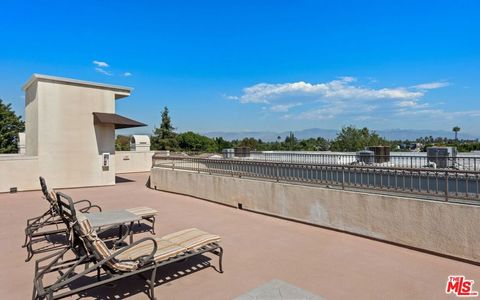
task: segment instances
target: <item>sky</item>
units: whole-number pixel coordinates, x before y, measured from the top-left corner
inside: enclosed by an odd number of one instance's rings
[[[421,129],[450,130],[454,126],[461,126],[461,131],[479,137],[480,122],[480,1],[228,1],[41,1],[2,1],[0,24],[0,98],[12,104],[16,112],[24,115],[24,98],[21,87],[33,73],[37,73],[134,87],[132,95],[117,101],[117,113],[148,124],[147,128],[119,130],[116,134],[149,133],[159,124],[162,108],[168,105],[174,125],[179,132],[190,130],[197,132],[222,131],[285,131],[312,128],[337,129],[347,125],[377,129]]]

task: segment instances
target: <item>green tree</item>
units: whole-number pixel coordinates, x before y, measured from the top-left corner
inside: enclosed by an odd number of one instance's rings
[[[248,147],[252,150],[259,150],[257,149],[258,147],[259,141],[254,138],[245,138],[239,142],[236,146],[239,147]]]
[[[121,135],[117,135],[115,142],[115,150],[118,151],[130,151],[130,136]]]
[[[233,147],[233,143],[229,141],[228,141],[221,137],[216,137],[218,138],[214,138],[214,140],[216,144],[216,152],[220,153],[224,150],[222,149],[228,149]]]
[[[216,152],[217,148],[217,145],[214,140],[206,136],[201,135],[193,132],[189,131],[184,133],[178,134],[176,138],[180,149],[187,151],[202,152]]]
[[[353,126],[348,126],[342,128],[341,132],[337,134],[337,136],[334,140],[331,145],[331,150],[338,151],[356,151],[361,150],[368,146],[382,145],[389,144],[386,140],[382,138],[375,132],[370,132],[368,128],[365,127],[361,129],[358,129]]]
[[[321,137],[317,137],[319,138],[312,138],[301,140],[299,143],[301,150],[306,151],[325,151],[329,149],[329,142],[325,139]]]
[[[455,127],[454,126],[452,130],[455,134],[455,140],[458,140],[458,133],[461,129],[460,127],[456,126]]]
[[[286,137],[284,143],[286,148],[290,151],[301,150],[298,146],[297,148],[298,140],[293,133],[294,132],[290,132],[289,134],[290,135]]]
[[[0,153],[17,153],[18,151],[17,145],[18,141],[18,133],[25,131],[25,125],[24,121],[22,121],[20,116],[17,116],[11,107],[11,104],[4,104],[2,99],[0,99]]]
[[[178,143],[176,139],[176,134],[174,131],[175,129],[170,119],[168,107],[165,106],[161,116],[161,123],[159,128],[155,128],[152,136],[151,141],[152,149],[157,150],[172,150],[174,151],[178,149]]]

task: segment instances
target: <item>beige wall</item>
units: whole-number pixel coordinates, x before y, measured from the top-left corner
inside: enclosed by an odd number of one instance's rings
[[[11,187],[17,187],[18,190],[32,190],[40,188],[38,179],[39,173],[38,157],[28,157],[21,155],[0,155],[0,192],[9,192]]]
[[[25,116],[26,152],[23,159],[4,156],[0,166],[7,166],[0,171],[0,181],[3,192],[8,187],[17,187],[19,191],[34,188],[39,189],[38,175],[45,177],[49,186],[56,188],[110,185],[115,184],[115,126],[111,124],[95,124],[93,112],[108,113],[115,113],[115,101],[119,99],[130,95],[130,88],[38,74],[34,74],[23,87],[25,91]],[[103,153],[110,153],[109,167],[105,168],[103,164]]]
[[[151,186],[161,190],[189,195],[234,206],[241,202],[244,208],[345,231],[470,260],[480,262],[480,232],[478,224],[480,217],[480,206],[474,206],[391,196],[329,189],[223,176],[216,176],[184,171],[175,171],[162,168],[153,168],[151,174]]]
[[[115,157],[116,163],[115,161],[116,167],[116,173],[146,172],[151,170],[152,164],[152,157],[155,151],[116,151]]]
[[[70,84],[62,84],[46,81],[37,81],[37,87],[36,100],[38,108],[38,120],[35,125],[36,118],[26,119],[27,137],[30,131],[37,132],[38,136],[37,150],[29,150],[35,146],[27,144],[27,153],[37,153],[39,160],[39,169],[41,174],[52,187],[71,187],[115,184],[115,161],[114,156],[111,157],[109,170],[102,170],[102,152],[108,152],[114,155],[114,144],[115,134],[113,125],[94,125],[92,112],[100,112],[115,113],[115,96],[114,91]],[[36,130],[30,128],[37,126]]]
[[[38,112],[37,83],[34,83],[27,88],[25,92],[25,123],[26,145],[26,155],[31,156],[36,156],[38,153]]]

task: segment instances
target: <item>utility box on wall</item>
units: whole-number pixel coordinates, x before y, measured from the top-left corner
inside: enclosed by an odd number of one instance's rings
[[[103,171],[108,171],[110,166],[110,153],[102,153],[102,167]]]
[[[130,151],[145,152],[150,151],[150,140],[149,136],[145,135],[132,135],[131,139],[130,140]]]

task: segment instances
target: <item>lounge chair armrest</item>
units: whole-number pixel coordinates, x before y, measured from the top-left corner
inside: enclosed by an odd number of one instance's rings
[[[102,261],[102,263],[103,263],[110,260],[114,258],[120,254],[133,247],[144,242],[151,241],[154,245],[154,246],[150,254],[148,255],[141,256],[138,260],[139,260],[139,265],[142,266],[152,261],[155,254],[157,250],[157,243],[154,238],[149,237],[145,237],[129,245],[122,248],[115,252],[110,256]]]
[[[102,212],[102,210],[100,206],[96,205],[91,205],[91,206],[80,209],[79,211],[83,213],[87,213],[91,211],[90,210],[93,208],[95,208],[100,212]]]
[[[101,207],[97,205],[93,205],[90,200],[84,199],[83,200],[79,200],[74,202],[73,204],[76,205],[83,203],[86,203],[87,205],[88,206],[79,209],[79,211],[84,212],[82,213],[89,212],[90,208],[95,208],[99,210],[100,212],[102,211]]]

